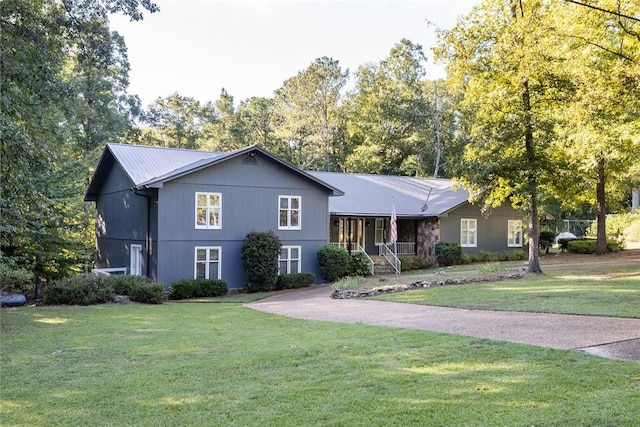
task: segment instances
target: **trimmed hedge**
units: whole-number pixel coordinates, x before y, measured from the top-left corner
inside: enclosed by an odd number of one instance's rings
[[[166,300],[163,284],[154,283],[145,277],[125,275],[112,275],[108,276],[79,276],[56,281],[44,286],[43,293],[45,305],[90,305],[110,302],[114,295],[127,295],[133,301],[150,304],[160,304]]]
[[[204,279],[186,279],[175,282],[169,286],[169,298],[175,300],[179,300],[191,298],[210,297],[216,297],[224,295],[228,292],[228,286],[226,282],[222,280]]]
[[[325,245],[318,250],[317,255],[320,273],[323,279],[328,282],[333,282],[348,275],[349,271],[349,254],[346,249],[339,247],[329,245]]]
[[[455,242],[449,242],[439,241],[435,246],[436,257],[440,265],[448,266],[461,263],[463,258],[461,246]]]
[[[282,246],[280,239],[273,231],[259,232],[253,231],[248,233],[244,241],[241,249],[247,283],[247,290],[250,292],[260,292],[269,291],[275,288],[277,282],[279,265],[278,261],[280,250]]]
[[[292,289],[296,289],[310,286],[312,284],[315,282],[315,275],[311,273],[293,273],[279,276],[275,290]]]
[[[572,253],[583,254],[595,254],[597,251],[597,239],[575,239],[568,242],[568,251]],[[622,244],[615,240],[609,240],[607,243],[607,250],[610,252],[617,252],[622,250]]]

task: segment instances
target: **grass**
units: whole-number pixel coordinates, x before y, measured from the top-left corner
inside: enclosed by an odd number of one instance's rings
[[[523,279],[422,289],[401,293],[388,294],[374,297],[379,300],[474,309],[556,313],[640,318],[640,266],[624,267],[617,267],[613,274],[610,267],[596,266],[592,268],[573,271],[560,270],[550,271],[543,275],[527,275]]]
[[[248,426],[344,426],[471,425],[475,426],[586,425],[632,426],[640,424],[640,369],[637,363],[605,359],[580,353],[473,338],[393,328],[296,320],[254,311],[239,304],[167,303],[156,307],[142,304],[2,309],[1,316],[1,368],[0,426],[179,426],[202,425]]]

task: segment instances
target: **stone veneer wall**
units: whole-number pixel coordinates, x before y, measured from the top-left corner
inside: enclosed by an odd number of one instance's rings
[[[417,228],[417,255],[424,261],[427,266],[433,266],[437,265],[437,259],[435,255],[435,245],[440,241],[440,235],[439,222],[437,218],[427,219],[418,221]]]

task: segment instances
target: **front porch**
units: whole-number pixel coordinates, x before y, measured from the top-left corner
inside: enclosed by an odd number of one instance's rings
[[[399,266],[399,257],[417,257],[422,259],[426,265],[435,265],[435,245],[439,240],[439,223],[437,218],[397,218],[397,231],[398,241],[394,243],[389,242],[391,217],[365,217],[332,215],[330,219],[329,234],[329,245],[341,247],[352,253],[357,252],[365,253],[374,265],[374,257],[384,258],[390,264]]]

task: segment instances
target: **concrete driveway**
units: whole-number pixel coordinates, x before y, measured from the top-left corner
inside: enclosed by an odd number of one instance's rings
[[[329,285],[320,285],[300,290],[283,292],[275,296],[247,304],[249,308],[294,318],[349,323],[360,323],[448,333],[528,344],[557,349],[572,349],[611,358],[640,361],[640,319],[613,318],[609,317],[487,311],[437,307],[360,299],[330,299],[331,289]]]

